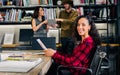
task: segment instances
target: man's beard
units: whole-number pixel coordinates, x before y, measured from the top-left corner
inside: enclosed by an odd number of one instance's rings
[[[64,9],[68,10],[72,7],[68,6],[70,7],[68,7]]]

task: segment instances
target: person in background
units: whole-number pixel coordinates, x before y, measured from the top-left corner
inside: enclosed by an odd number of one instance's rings
[[[74,37],[75,42],[78,42],[79,40],[79,43],[74,49],[72,54],[65,54],[61,52],[48,48],[47,50],[44,50],[46,56],[49,56],[53,58],[56,63],[66,66],[71,67],[69,66],[79,67],[83,67],[88,68],[90,65],[90,63],[94,54],[93,53],[95,52],[97,45],[100,45],[101,43],[100,37],[97,30],[95,25],[90,16],[79,16],[75,21],[75,25],[73,39]],[[78,72],[78,69],[70,69],[70,72],[74,75],[82,75],[86,73],[86,70],[79,70]]]
[[[34,37],[46,37],[47,35],[47,20],[45,20],[44,13],[44,9],[40,6],[41,7],[36,7],[34,11],[34,13],[32,17],[32,28],[34,32],[33,38]]]
[[[65,50],[65,51],[63,51],[61,52],[67,53],[71,53],[74,47],[74,44],[71,39],[73,30],[73,23],[77,16],[78,16],[78,12],[74,9],[72,8],[73,4],[73,1],[71,0],[63,0],[62,3],[65,9],[60,11],[59,16],[60,17],[55,20],[57,21],[59,26],[60,26],[61,30],[61,40],[60,38],[62,46],[61,50]],[[68,48],[67,51],[64,49],[67,47]]]
[[[4,17],[3,19],[1,12],[0,14],[0,22],[4,21]]]

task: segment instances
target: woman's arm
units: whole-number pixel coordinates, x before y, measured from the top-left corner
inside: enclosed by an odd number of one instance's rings
[[[84,64],[88,63],[90,59],[89,56],[93,47],[93,44],[91,43],[87,44],[86,43],[83,49],[85,50],[81,50],[79,46],[74,49],[74,50],[78,50],[74,52],[76,53],[71,54],[73,55],[62,54],[58,52],[55,52],[52,57],[53,57],[53,58],[57,63],[67,66],[82,66]]]
[[[35,19],[32,19],[32,27],[33,31],[37,31],[42,25],[47,24],[47,20],[46,20],[42,22],[38,25],[36,25],[36,23]]]
[[[56,21],[60,22],[73,23],[74,21],[77,18],[78,14],[77,11],[74,11],[74,13],[72,14],[71,18],[68,19],[61,18],[61,15],[59,16],[60,18],[57,18]],[[61,14],[61,13],[60,14]]]

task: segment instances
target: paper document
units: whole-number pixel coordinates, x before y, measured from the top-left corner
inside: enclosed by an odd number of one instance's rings
[[[37,65],[42,62],[42,60],[40,57],[39,59],[26,61],[10,61],[8,60],[0,62],[0,71],[5,72],[27,72],[33,68]]]
[[[48,25],[55,25],[56,24],[56,20],[52,19],[48,19]]]
[[[46,46],[44,45],[40,39],[36,39],[37,41],[44,50],[47,50]]]

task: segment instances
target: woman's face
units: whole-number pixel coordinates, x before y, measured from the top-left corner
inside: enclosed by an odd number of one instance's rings
[[[77,30],[79,35],[82,36],[88,36],[90,34],[88,34],[91,27],[89,24],[88,20],[86,18],[82,18],[80,19],[79,20],[77,26]]]
[[[39,8],[39,16],[44,16],[44,12],[43,8]]]

